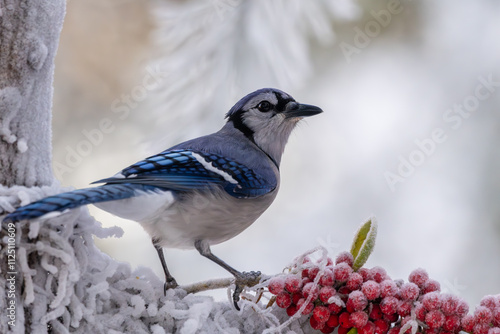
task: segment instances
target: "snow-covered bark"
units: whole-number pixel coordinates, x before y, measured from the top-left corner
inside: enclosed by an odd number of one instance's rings
[[[2,0],[0,6],[0,184],[9,186],[14,185],[37,186],[51,184],[53,179],[51,168],[51,135],[50,131],[54,61],[65,11],[65,1],[61,0],[46,1],[34,0],[24,0],[20,1]]]

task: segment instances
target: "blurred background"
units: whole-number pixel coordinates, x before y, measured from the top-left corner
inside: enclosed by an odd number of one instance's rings
[[[232,240],[214,247],[213,252],[240,270],[259,270],[267,274],[279,273],[293,258],[318,245],[326,246],[332,256],[349,248],[358,225],[374,214],[379,223],[378,242],[367,266],[383,266],[393,278],[405,278],[414,268],[423,267],[441,284],[442,290],[459,295],[475,306],[484,295],[500,293],[500,64],[500,2],[491,0],[457,1],[271,0],[154,1],[150,0],[69,1],[56,62],[53,121],[54,173],[63,185],[80,188],[186,139],[217,131],[224,123],[223,116],[239,98],[261,87],[277,87],[289,93],[299,101],[320,106],[325,113],[302,122],[291,137],[282,162],[282,188],[273,206],[250,228]],[[119,219],[92,207],[90,212],[105,226],[121,226],[125,232],[122,238],[97,239],[98,246],[114,258],[138,266],[149,266],[162,278],[160,263],[148,236],[137,223]],[[222,269],[192,251],[168,250],[165,255],[172,273],[181,284],[228,276]],[[219,299],[226,298],[224,291],[207,293]]]

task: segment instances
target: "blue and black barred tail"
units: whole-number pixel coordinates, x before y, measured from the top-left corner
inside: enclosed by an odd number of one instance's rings
[[[7,221],[14,222],[28,219],[41,218],[48,218],[56,216],[68,210],[76,208],[85,205],[95,203],[124,199],[136,196],[138,191],[150,191],[147,186],[124,184],[114,184],[110,185],[104,185],[100,187],[81,189],[48,197],[19,208],[5,217],[3,221]]]

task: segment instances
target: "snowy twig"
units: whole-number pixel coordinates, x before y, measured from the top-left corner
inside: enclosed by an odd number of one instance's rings
[[[230,285],[234,283],[234,278],[223,278],[219,279],[214,279],[196,283],[191,284],[182,286],[180,288],[184,290],[189,294],[190,293],[195,293],[210,290],[225,288],[229,287]]]

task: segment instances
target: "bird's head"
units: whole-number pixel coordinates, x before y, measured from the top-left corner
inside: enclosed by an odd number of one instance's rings
[[[310,105],[297,103],[291,96],[284,92],[277,89],[269,88],[264,88],[251,93],[244,97],[233,106],[227,114],[228,125],[232,125],[237,130],[241,131],[246,137],[252,141],[273,159],[279,165],[281,157],[288,139],[294,127],[302,118],[315,115],[323,112],[320,108]]]

